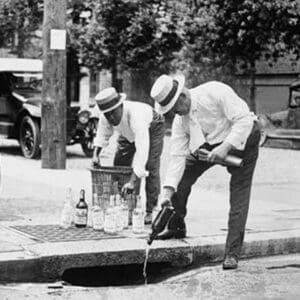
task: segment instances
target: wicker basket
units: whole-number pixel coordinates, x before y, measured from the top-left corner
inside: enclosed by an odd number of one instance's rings
[[[123,166],[115,166],[113,167],[103,167],[95,169],[90,169],[91,173],[92,181],[92,193],[97,195],[98,200],[102,208],[106,209],[109,203],[110,195],[115,194],[116,192],[116,185],[119,193],[120,192],[124,184],[129,181],[132,173],[132,168]],[[138,183],[134,193],[139,194],[140,183]],[[131,206],[135,206],[133,203],[127,203]]]

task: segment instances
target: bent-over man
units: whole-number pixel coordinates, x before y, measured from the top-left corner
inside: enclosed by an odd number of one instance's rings
[[[225,254],[225,259],[223,265],[224,270],[237,268],[239,256],[243,242],[248,211],[252,179],[258,155],[260,132],[257,122],[257,118],[249,109],[247,105],[234,91],[231,87],[223,83],[215,81],[208,82],[191,89],[185,88],[185,80],[184,76],[171,77],[163,74],[156,81],[151,90],[151,97],[156,101],[159,111],[163,114],[175,115],[172,125],[171,146],[171,155],[163,188],[163,198],[166,202],[171,201],[176,211],[175,217],[171,219],[166,230],[161,233],[157,238],[161,239],[176,238],[182,238],[186,236],[186,228],[184,220],[186,213],[187,201],[191,191],[191,187],[204,172],[214,165],[215,161],[224,159],[228,153],[235,155],[243,159],[243,167],[226,167],[231,176],[230,185],[230,209]],[[200,148],[210,151],[206,161],[200,160],[196,153]]]
[[[94,151],[92,161],[95,166],[100,165],[99,155],[102,149],[108,145],[110,138],[116,130],[119,134],[117,150],[114,160],[114,165],[119,166],[133,166],[133,172],[129,181],[123,186],[123,191],[134,189],[139,178],[146,177],[146,181],[145,185],[146,191],[146,207],[145,224],[151,224],[152,220],[152,210],[157,205],[158,197],[160,190],[160,158],[162,151],[165,128],[164,123],[164,118],[153,110],[151,106],[145,103],[126,100],[126,94],[118,93],[115,88],[108,88],[101,91],[96,95],[95,99],[102,114],[101,114],[96,136],[94,140]]]

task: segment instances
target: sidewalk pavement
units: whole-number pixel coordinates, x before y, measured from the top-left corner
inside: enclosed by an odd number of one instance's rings
[[[1,155],[0,226],[0,281],[45,281],[59,279],[63,272],[68,269],[78,267],[131,264],[135,263],[143,264],[145,256],[146,238],[150,229],[146,227],[145,234],[134,235],[130,229],[123,233],[125,238],[55,242],[42,241],[16,231],[10,227],[14,225],[31,225],[58,224],[67,187],[72,186],[76,199],[81,188],[85,188],[88,203],[91,204],[91,176],[89,171],[90,159],[85,158],[77,146],[68,147],[67,170],[51,170],[41,169],[41,160],[28,160],[21,157],[15,145],[4,145],[0,143]],[[299,166],[300,151],[262,148],[255,175],[242,258],[300,252],[300,170]],[[219,262],[223,259],[229,207],[228,175],[225,168],[217,166],[208,171],[194,186],[188,205],[188,214],[186,219],[188,234],[187,238],[180,240],[154,241],[149,251],[149,262],[170,262],[174,265],[196,265]],[[161,169],[164,176],[169,150],[169,138],[166,137]],[[102,163],[110,165],[112,158],[113,144],[103,154]]]

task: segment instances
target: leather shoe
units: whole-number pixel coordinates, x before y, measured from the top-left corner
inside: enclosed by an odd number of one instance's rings
[[[224,262],[223,263],[223,270],[228,270],[237,269],[238,265],[238,259],[233,256],[227,255],[225,258]]]
[[[158,234],[155,239],[158,240],[164,240],[173,238],[180,239],[187,237],[186,236],[186,229],[165,229],[165,230]]]

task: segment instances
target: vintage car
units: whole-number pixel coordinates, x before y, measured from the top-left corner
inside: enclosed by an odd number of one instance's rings
[[[285,148],[291,148],[300,149],[300,82],[299,80],[292,83],[289,88],[289,93],[288,106],[287,110],[282,111],[270,114],[260,115],[259,118],[261,126],[262,136],[260,143],[261,146],[265,144],[269,140],[276,140],[278,144]]]
[[[0,58],[0,136],[5,138],[18,140],[24,157],[29,158],[34,158],[39,157],[41,150],[40,144],[41,142],[41,114],[42,92],[42,61],[35,59]],[[71,105],[67,100],[67,144],[70,145],[77,143],[81,144],[82,149],[87,156],[91,157],[93,150],[93,141],[96,131],[98,120],[97,115],[93,114],[90,108],[81,110],[79,104]]]

